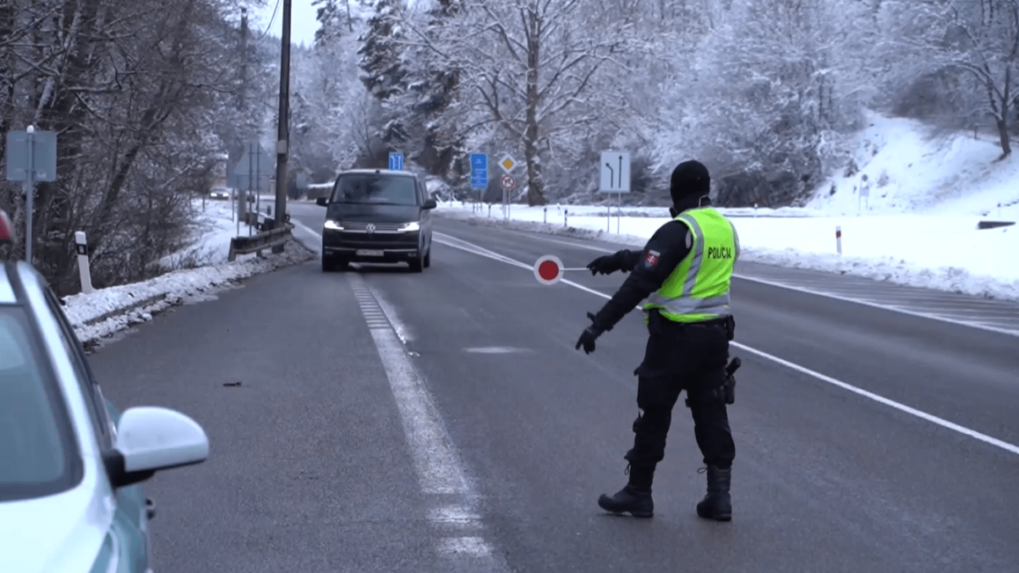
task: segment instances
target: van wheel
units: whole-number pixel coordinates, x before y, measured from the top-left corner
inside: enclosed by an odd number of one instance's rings
[[[428,252],[425,256],[423,264],[424,268],[429,268],[430,266],[430,248]]]
[[[421,257],[419,252],[417,257],[408,261],[409,263],[410,271],[413,273],[419,273],[423,272],[424,265]]]

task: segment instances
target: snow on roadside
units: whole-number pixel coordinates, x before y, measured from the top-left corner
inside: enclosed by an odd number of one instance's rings
[[[195,202],[197,213],[195,225],[192,230],[191,245],[177,252],[162,258],[158,263],[163,269],[171,270],[208,264],[217,264],[227,261],[229,251],[230,239],[237,235],[238,229],[231,201],[216,201],[208,200],[203,210],[200,200]],[[240,225],[240,232],[244,235],[248,234],[247,225]],[[253,255],[241,255],[242,258]]]
[[[977,217],[904,216],[856,217],[733,218],[741,239],[742,261],[755,262],[859,276],[902,284],[992,298],[1019,300],[1019,226],[977,231]],[[621,217],[618,223],[613,216],[610,233],[603,209],[601,217],[569,217],[567,227],[558,215],[553,223],[543,224],[543,209],[513,205],[510,221],[505,221],[495,207],[491,217],[448,202],[436,210],[436,215],[470,221],[477,225],[506,226],[522,230],[606,241],[641,248],[658,227],[668,221],[667,217]],[[835,225],[842,227],[843,255],[836,252]]]
[[[151,320],[153,315],[166,309],[231,286],[240,280],[312,259],[317,255],[295,240],[289,240],[281,254],[268,254],[263,258],[253,257],[197,268],[176,270],[143,282],[105,288],[88,294],[82,293],[65,297],[63,309],[82,343],[88,346],[134,324]]]

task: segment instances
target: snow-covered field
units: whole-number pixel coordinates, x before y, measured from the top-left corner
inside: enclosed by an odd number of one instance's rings
[[[236,233],[236,224],[232,218],[230,204],[209,202],[201,216],[191,246],[164,259],[161,264],[179,266],[183,263],[202,265],[192,268],[180,268],[144,282],[112,287],[65,297],[63,307],[78,336],[87,347],[134,324],[151,320],[153,315],[170,307],[192,301],[199,301],[240,280],[286,266],[303,262],[315,257],[315,253],[294,240],[288,242],[283,253],[275,254],[266,251],[263,259],[254,255],[239,255],[234,262],[227,262],[230,240]],[[241,235],[248,235],[247,226],[241,225]]]
[[[1000,150],[990,141],[973,140],[972,134],[928,139],[924,127],[914,121],[871,116],[871,127],[860,133],[855,160],[861,171],[848,178],[842,171],[820,186],[814,198],[804,208],[768,209],[721,209],[736,223],[743,249],[743,260],[857,275],[898,283],[997,298],[1019,300],[1019,226],[978,231],[977,223],[982,220],[1019,221],[1019,160],[1014,156],[996,163]],[[501,204],[476,211],[457,202],[442,204],[436,214],[553,233],[604,239],[631,245],[642,245],[668,218],[667,208],[623,208],[621,217],[607,220],[605,207],[551,205],[545,209],[513,205],[505,222]],[[869,203],[859,204],[859,190],[864,173],[870,181]],[[837,251],[836,230],[842,228],[841,255]]]

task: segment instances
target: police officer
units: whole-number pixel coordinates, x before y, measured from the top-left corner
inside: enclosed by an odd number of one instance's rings
[[[675,218],[658,229],[641,252],[625,250],[593,260],[587,267],[595,274],[609,274],[618,270],[631,273],[597,315],[587,314],[593,324],[585,329],[575,347],[589,354],[595,350],[595,340],[644,300],[643,308],[649,333],[644,360],[634,373],[638,378],[638,416],[633,425],[634,446],[626,453],[628,484],[614,496],[602,495],[597,503],[608,512],[644,517],[653,516],[651,489],[655,467],[663,458],[673,407],[684,389],[695,426],[695,436],[707,468],[707,495],[696,507],[699,517],[721,521],[731,521],[730,480],[735,448],[728,421],[724,393],[726,382],[735,382],[726,375],[729,343],[735,332],[729,301],[730,280],[739,251],[738,237],[733,224],[709,205],[710,176],[705,166],[694,160],[679,164],[671,174],[670,189],[673,205],[669,212]]]

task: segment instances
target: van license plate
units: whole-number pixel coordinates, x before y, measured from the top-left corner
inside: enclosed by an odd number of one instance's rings
[[[384,252],[381,250],[357,250],[356,253],[357,256],[380,257],[384,257]]]

